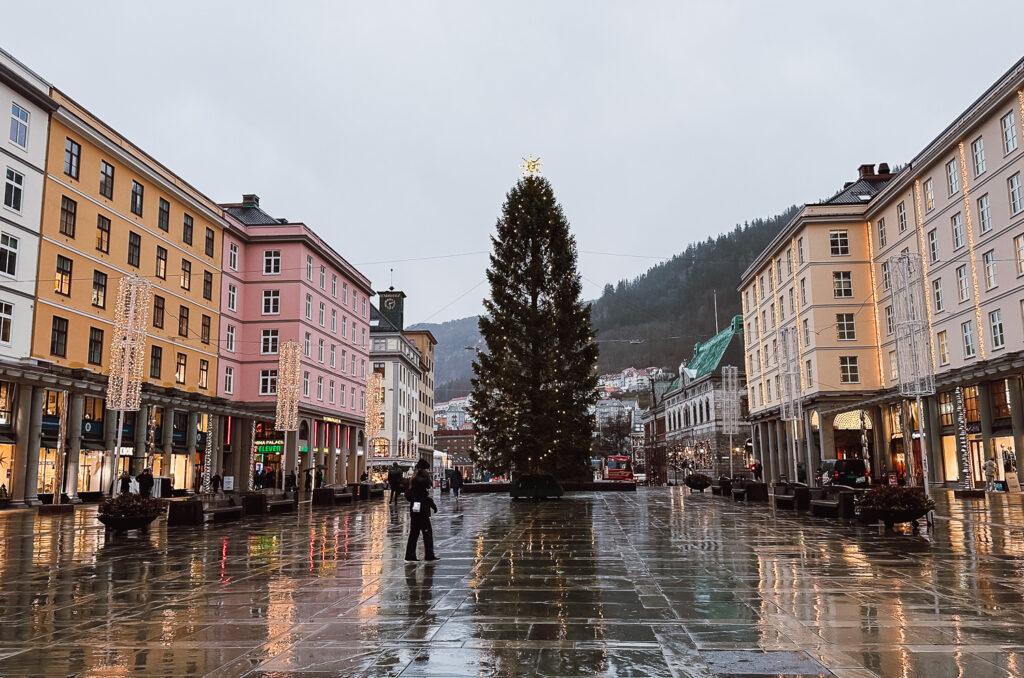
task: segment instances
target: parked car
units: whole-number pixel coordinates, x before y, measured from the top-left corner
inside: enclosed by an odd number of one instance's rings
[[[870,485],[870,472],[865,459],[856,458],[850,459],[832,459],[824,460],[821,469],[821,477],[824,484],[842,485],[854,487]]]

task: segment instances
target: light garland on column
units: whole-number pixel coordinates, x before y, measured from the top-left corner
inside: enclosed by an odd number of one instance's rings
[[[978,345],[979,355],[982,360],[986,359],[987,355],[985,344],[985,329],[983,323],[977,267],[975,257],[975,248],[973,222],[970,200],[970,193],[969,178],[964,144],[961,140],[958,145],[960,173],[961,177],[961,190],[963,198],[965,220],[964,223],[967,235],[967,242],[970,262],[972,283],[974,292],[974,302],[976,321],[978,332]]]
[[[367,400],[364,418],[364,433],[367,451],[377,449],[376,441],[381,440],[390,442],[388,438],[380,435],[383,431],[382,419],[384,414],[384,401],[385,397],[382,374],[372,370],[367,376],[366,384],[367,394]]]
[[[958,386],[954,389],[956,410],[956,426],[960,456],[961,472],[960,482],[962,489],[968,490],[972,489],[973,483],[973,477],[971,473],[971,462],[968,448],[966,419],[964,403],[963,386]]]
[[[67,403],[68,391],[60,389],[57,393],[59,413],[59,425],[57,443],[57,456],[56,461],[53,504],[62,504],[61,497],[63,488],[65,459],[66,455],[65,446],[67,431]]]
[[[249,467],[248,480],[248,487],[249,491],[253,491],[255,488],[255,483],[254,479],[257,448],[255,435],[256,433],[256,423],[254,418],[251,422],[250,441]]]
[[[300,376],[302,349],[299,343],[295,341],[287,341],[280,348],[277,387],[277,402],[275,428],[280,431],[298,431],[298,413]]]
[[[211,478],[213,439],[216,432],[216,419],[207,414],[207,435],[204,455],[203,470],[202,489],[203,493],[210,493],[211,489]]]
[[[868,262],[871,290],[873,324],[874,328],[874,337],[876,345],[876,353],[877,357],[876,362],[878,373],[880,387],[884,387],[886,382],[884,373],[883,362],[881,357],[882,349],[882,344],[879,330],[878,307],[877,281],[874,267],[875,257],[873,238],[872,225],[870,221],[866,221],[865,225],[867,236],[869,253]]]
[[[929,267],[930,255],[926,250],[926,245],[924,227],[924,218],[922,208],[922,192],[920,180],[915,178],[913,194],[916,227],[921,255],[924,296],[927,315],[929,344],[933,372],[936,367],[936,348],[934,343],[933,322],[932,294],[929,279]]]

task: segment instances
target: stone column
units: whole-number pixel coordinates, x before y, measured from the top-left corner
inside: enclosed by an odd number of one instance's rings
[[[937,397],[933,395],[923,398],[925,412],[926,446],[928,451],[930,483],[942,484],[945,479],[945,474],[942,450],[941,429],[939,421],[939,411]]]
[[[814,437],[811,422],[811,413],[805,410],[803,414],[803,422],[805,438],[805,448],[806,452],[804,461],[807,484],[812,487],[817,485],[815,477],[818,466],[817,448],[814,443]]]
[[[173,448],[173,443],[174,409],[168,406],[164,406],[162,413],[162,436],[161,447],[162,451],[161,472],[162,476],[169,476],[171,471]]]
[[[104,496],[109,496],[112,486],[113,470],[116,464],[114,459],[117,433],[117,427],[119,423],[119,413],[111,410],[104,410],[104,454],[101,466],[101,490]]]
[[[887,470],[889,457],[888,452],[887,438],[885,432],[885,424],[882,409],[879,405],[868,408],[868,410],[872,425],[872,455],[871,460],[872,474],[876,479],[881,478],[883,473]]]
[[[186,470],[186,479],[182,485],[192,493],[196,493],[201,492],[201,487],[195,487],[195,478],[196,474],[195,461],[197,452],[198,426],[199,413],[194,410],[190,410],[187,417],[186,440],[186,453],[187,457]]]
[[[131,468],[130,473],[136,476],[144,468],[147,462],[147,452],[148,426],[150,406],[143,404],[135,414],[134,448]]]
[[[18,384],[16,388],[15,436],[16,440],[11,476],[8,487],[11,494],[12,503],[19,504],[24,502],[25,496],[29,433],[30,425],[33,387],[29,385]],[[8,479],[0,479],[0,482],[8,482]]]
[[[247,492],[249,488],[249,480],[254,470],[250,466],[250,454],[252,442],[252,419],[233,417],[232,422],[231,446],[232,450],[232,463],[230,471],[235,478],[235,487],[237,492]]]
[[[315,437],[316,443],[315,448],[315,463],[312,464],[313,470],[313,477],[316,477],[318,467],[323,467],[324,483],[328,482],[327,477],[326,461],[327,457],[326,452],[329,439],[328,432],[328,424],[322,421],[314,420],[316,431]],[[311,448],[311,459],[313,459],[314,450]]]
[[[279,485],[288,474],[296,472],[296,460],[298,453],[298,431],[285,431],[285,452],[281,477],[279,480]],[[301,474],[296,473],[296,483],[301,486]]]
[[[25,495],[24,504],[31,506],[42,504],[38,497],[38,468],[41,438],[41,424],[44,390],[41,386],[32,387],[28,436],[27,453],[25,459]]]
[[[983,468],[984,463],[993,456],[992,426],[993,422],[991,394],[989,382],[982,382],[977,385],[979,400],[980,418],[983,454],[981,462],[982,464],[982,477],[984,477]],[[998,466],[1001,469],[1001,460],[997,460]],[[997,471],[997,478],[1000,475]]]
[[[67,457],[66,472],[64,478],[64,490],[70,503],[80,503],[77,490],[82,431],[82,422],[84,411],[84,395],[80,393],[71,393],[70,398],[70,404],[67,423]]]
[[[214,430],[210,432],[213,436],[211,452],[212,457],[211,462],[211,474],[220,474],[223,480],[226,470],[224,463],[224,448],[223,444],[226,421],[226,417],[222,415],[212,415],[212,420],[214,423]]]
[[[326,425],[326,458],[327,460],[325,474],[325,480],[327,484],[334,485],[336,481],[337,464],[336,445],[336,424],[331,423]]]
[[[778,466],[780,476],[785,475],[790,481],[794,478],[790,468],[791,451],[788,442],[788,423],[780,419],[775,424],[776,428],[777,442],[776,448],[778,452]]]
[[[822,459],[835,459],[836,455],[835,449],[834,422],[835,414],[822,415],[819,411],[819,442]]]
[[[1014,443],[1017,473],[1020,479],[1024,484],[1024,404],[1022,398],[1020,377],[1012,376],[1009,380],[1009,400]]]
[[[774,422],[770,420],[762,423],[762,436],[766,441],[766,448],[767,454],[763,463],[766,481],[773,483],[777,480],[776,437],[774,429]]]

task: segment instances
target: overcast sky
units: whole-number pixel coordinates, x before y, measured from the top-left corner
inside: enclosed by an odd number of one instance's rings
[[[236,201],[243,192],[258,193],[265,210],[310,224],[382,289],[391,282],[408,292],[406,322],[447,320],[479,312],[490,234],[505,193],[517,179],[522,156],[538,154],[576,233],[587,297],[597,297],[603,284],[641,273],[658,260],[736,223],[826,196],[851,177],[861,162],[905,163],[1023,54],[1019,0],[887,2],[600,2],[596,0],[489,2],[281,2],[62,2],[13,3],[0,24],[0,45],[217,201]]]

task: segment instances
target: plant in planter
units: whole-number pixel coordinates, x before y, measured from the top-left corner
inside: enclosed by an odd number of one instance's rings
[[[912,522],[916,525],[916,521],[935,508],[935,502],[925,495],[923,488],[913,487],[889,486],[875,486],[863,495],[857,502],[857,508],[860,519],[865,522],[883,521],[887,530],[891,530],[894,524]]]
[[[98,519],[108,528],[120,531],[146,528],[164,509],[164,500],[128,493],[123,493],[104,500],[99,507]]]
[[[708,487],[712,486],[712,480],[708,475],[697,473],[693,473],[686,477],[683,482],[688,487],[692,490],[702,492]]]

